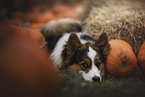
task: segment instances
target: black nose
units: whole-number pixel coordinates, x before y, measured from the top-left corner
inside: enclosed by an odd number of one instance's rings
[[[95,76],[92,78],[94,82],[100,82],[100,77],[96,76]]]

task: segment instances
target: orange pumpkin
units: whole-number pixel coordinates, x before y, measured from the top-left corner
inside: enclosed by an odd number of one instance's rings
[[[144,42],[141,47],[139,51],[138,56],[139,67],[143,74],[145,74],[145,42]]]
[[[55,15],[50,11],[48,11],[42,14],[43,13],[31,13],[27,14],[27,16],[28,20],[29,20],[33,23],[46,23],[51,20],[54,20],[55,19]]]
[[[20,18],[16,18],[10,19],[6,18],[2,21],[4,24],[14,25],[15,24],[19,24],[17,25],[22,26],[24,24],[24,20]]]
[[[70,7],[63,5],[57,5],[53,7],[52,12],[56,15],[63,13],[67,11],[70,11],[72,9]]]
[[[16,11],[17,12],[13,12],[11,15],[12,17],[19,18],[24,18],[25,17],[25,13],[24,12]]]
[[[56,81],[55,77],[56,77],[53,66],[52,62],[48,58],[48,50],[44,44],[42,48],[42,43],[44,39],[43,35],[39,32],[34,31],[36,30],[32,30],[14,26],[2,25],[0,25],[0,52],[0,78],[1,78],[0,82],[1,84],[0,89],[1,91],[0,96],[3,97],[52,97],[54,96],[56,91],[55,89]]]
[[[106,73],[111,74],[109,75],[120,76],[128,76],[132,74],[136,71],[137,65],[137,60],[135,55],[130,45],[126,42],[122,40],[115,39],[110,41],[109,42],[111,46],[109,47],[111,48],[109,52],[107,60],[105,65]]]
[[[30,29],[34,29],[35,30],[40,31],[40,29],[46,24],[44,23],[31,23],[29,26]]]

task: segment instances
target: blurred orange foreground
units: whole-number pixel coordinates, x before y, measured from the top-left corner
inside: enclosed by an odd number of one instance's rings
[[[0,27],[0,97],[55,97],[54,92],[56,92],[55,87],[56,89],[56,76],[54,72],[53,64],[52,63],[48,58],[49,53],[46,44],[45,40],[41,33],[33,30],[22,28],[21,27],[4,25],[1,24]]]

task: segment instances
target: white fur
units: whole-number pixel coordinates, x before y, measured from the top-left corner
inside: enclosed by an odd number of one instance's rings
[[[62,35],[64,36],[60,38],[55,47],[50,56],[50,57],[53,61],[56,66],[60,66],[62,63],[62,59],[61,55],[64,48],[64,44],[65,46],[67,39],[68,41],[69,35],[70,34],[64,34],[66,35]]]
[[[91,79],[96,76],[99,77],[100,77],[100,82],[101,80],[100,70],[97,70],[99,69],[95,66],[94,59],[96,55],[97,54],[95,50],[93,50],[90,46],[89,49],[88,55],[92,62],[92,64],[91,71],[90,69],[88,73],[87,73],[83,71],[81,71],[79,72],[83,74],[81,75],[85,78],[84,79],[90,82],[94,81]]]
[[[60,38],[55,47],[53,51],[50,56],[50,57],[53,61],[55,65],[56,63],[56,66],[60,66],[62,63],[62,59],[61,54],[64,48],[64,46],[68,40],[69,36],[73,33],[67,33],[65,34]],[[76,33],[79,38],[82,44],[85,44],[87,42],[89,42],[81,39],[80,39],[81,35],[86,34],[82,32],[78,32],[80,33]],[[93,41],[89,41],[90,43]]]

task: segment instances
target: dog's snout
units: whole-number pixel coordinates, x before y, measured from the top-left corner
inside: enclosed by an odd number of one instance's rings
[[[92,78],[94,82],[100,82],[100,77],[96,76],[95,76]]]

